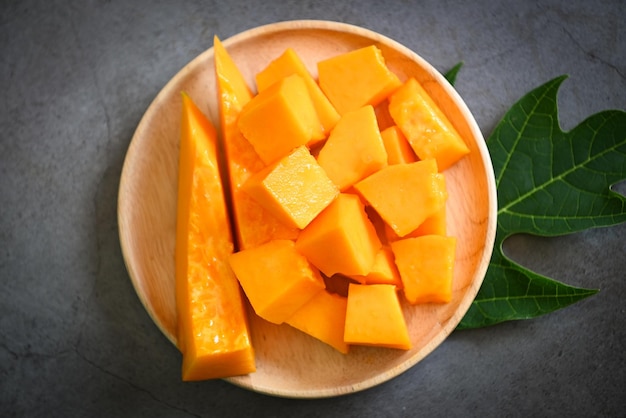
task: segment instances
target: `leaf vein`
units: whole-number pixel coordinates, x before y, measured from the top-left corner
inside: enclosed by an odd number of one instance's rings
[[[539,96],[532,107],[530,112],[525,111],[522,107],[522,113],[526,116],[522,125],[518,131],[513,126],[513,129],[518,133],[513,143],[511,148],[508,152],[505,160],[502,165],[500,172],[496,179],[496,188],[499,188],[500,182],[503,176],[501,174],[506,171],[512,159],[515,154],[515,150],[524,136],[523,137],[523,133],[529,125],[531,119],[529,116],[533,114],[535,110],[540,106],[541,99],[547,95],[549,91],[548,90]],[[508,123],[511,123],[510,119],[507,119]]]
[[[510,208],[523,201],[539,191],[544,190],[549,185],[561,180],[566,181],[565,178],[577,170],[586,166],[591,162],[606,155],[614,152],[618,152],[619,147],[626,145],[626,134],[622,141],[618,141],[613,145],[604,149],[600,152],[592,155],[590,151],[587,158],[579,163],[574,165],[557,176],[552,176],[549,180],[539,184],[535,184],[535,187],[530,189],[528,192],[521,194],[515,199],[512,200],[498,210],[498,213],[502,213],[509,212]],[[593,137],[592,143],[597,137],[597,130]],[[606,119],[602,126],[607,123]],[[575,189],[579,189],[578,187],[574,187]]]

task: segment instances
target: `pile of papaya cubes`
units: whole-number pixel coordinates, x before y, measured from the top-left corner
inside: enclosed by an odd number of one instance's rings
[[[237,123],[238,129],[264,163],[264,167],[250,176],[241,186],[242,190],[281,223],[298,231],[295,239],[271,239],[259,245],[242,249],[229,257],[230,264],[256,314],[273,323],[287,323],[346,353],[353,344],[409,349],[411,344],[399,301],[400,292],[409,303],[448,302],[451,296],[456,239],[446,235],[445,218],[447,191],[443,171],[469,152],[465,143],[419,83],[413,77],[403,83],[386,65],[380,48],[372,45],[325,59],[318,63],[318,82],[313,78],[296,52],[290,47],[256,75],[257,93],[241,110]],[[381,132],[376,107],[385,106],[394,123]],[[330,291],[326,284],[334,279],[348,282],[346,295]]]
[[[353,344],[409,350],[412,343],[403,314],[401,299],[409,303],[445,303],[451,301],[456,239],[446,233],[446,171],[470,151],[451,123],[416,79],[402,80],[388,68],[380,48],[372,45],[330,57],[317,63],[317,79],[312,76],[295,50],[289,47],[255,75],[256,93],[249,87],[228,52],[216,36],[214,48],[220,107],[220,121],[229,182],[232,215],[237,247],[226,260],[256,315],[272,323],[290,325],[346,354]]]

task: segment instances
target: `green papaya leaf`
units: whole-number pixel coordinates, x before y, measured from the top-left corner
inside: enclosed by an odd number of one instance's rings
[[[619,110],[609,110],[592,115],[570,131],[564,132],[560,127],[558,118],[557,93],[566,76],[561,76],[546,83],[527,94],[508,111],[487,140],[494,169],[498,193],[498,221],[493,255],[480,291],[457,329],[484,327],[505,321],[531,318],[560,309],[596,293],[597,290],[573,287],[532,272],[507,257],[503,252],[503,241],[514,234],[524,233],[542,236],[555,236],[573,233],[591,228],[609,226],[626,221],[626,198],[611,190],[611,186],[626,178],[626,112]]]
[[[444,76],[451,85],[455,85],[457,75],[463,64],[463,62],[459,62],[453,67],[444,74]]]

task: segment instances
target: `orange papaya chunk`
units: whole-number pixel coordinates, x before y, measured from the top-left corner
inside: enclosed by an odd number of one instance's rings
[[[286,322],[288,324],[313,337],[329,345],[345,355],[349,352],[349,345],[344,342],[344,332],[347,302],[347,298],[325,290],[318,293],[309,301],[296,311]]]
[[[252,176],[244,185],[244,190],[280,220],[289,225],[301,229],[305,227],[325,208],[329,205],[339,192],[338,188],[328,177],[304,144],[286,156]]]
[[[387,154],[378,127],[373,106],[367,105],[356,110],[344,113],[318,154],[317,160],[333,182],[343,191],[347,189],[356,182],[385,166],[387,162]]]
[[[411,343],[395,285],[385,284],[374,284],[368,285],[350,284],[348,292],[344,336],[344,341],[349,344],[367,345],[407,350],[411,348]]]
[[[292,74],[273,84],[268,88],[252,98],[242,109],[238,122],[238,126],[244,136],[252,145],[259,156],[265,164],[270,164],[287,154],[296,147],[325,138],[323,128],[315,109],[303,78],[297,74]]]
[[[215,129],[187,95],[183,93],[183,110],[179,162],[175,259],[176,302],[178,319],[178,343],[183,356],[182,377],[184,381],[211,379],[251,373],[255,371],[254,353],[251,344],[243,298],[237,280],[228,266],[228,257],[233,251],[233,244],[223,192],[217,158]]]
[[[220,121],[227,169],[230,181],[230,192],[233,215],[233,223],[236,231],[238,248],[242,249],[251,248],[274,239],[295,239],[300,231],[296,228],[287,226],[264,208],[249,195],[241,189],[251,175],[263,169],[265,165],[252,146],[240,132],[237,124],[242,108],[251,100],[253,96],[240,71],[219,39],[214,37],[215,65],[219,98]]]
[[[411,146],[402,132],[395,124],[381,131],[381,137],[388,157],[387,162],[389,165],[394,164],[409,163],[417,161],[417,157]]]
[[[314,265],[329,277],[336,273],[347,275],[364,275],[368,273],[373,265],[376,254],[382,245],[373,226],[366,215],[363,204],[357,195],[340,193],[330,205],[323,211],[305,228],[301,232],[296,242],[296,248]]]
[[[405,297],[411,304],[432,302],[437,303],[445,303],[451,301],[453,273],[456,247],[456,238],[437,235],[427,235],[418,237],[402,239],[391,243],[402,282]]]
[[[347,112],[369,104],[375,106],[385,99],[402,84],[398,77],[387,67],[381,50],[374,45],[365,47],[347,52],[318,62],[318,75],[319,85],[341,116]]]
[[[305,83],[318,116],[327,135],[335,125],[339,119],[339,114],[322,91],[311,74],[293,48],[288,48],[280,56],[272,61],[263,70],[256,74],[255,78],[257,86],[257,90],[261,92],[265,90],[274,83],[284,78],[293,74],[297,74],[301,76]],[[314,145],[309,142],[309,146]]]
[[[280,324],[293,315],[295,311],[324,289],[324,282],[318,270],[302,255],[295,248],[294,242],[290,240],[273,240],[254,248],[246,249],[230,255],[229,262],[251,305],[258,316],[272,323]]]
[[[432,159],[405,164],[389,165],[354,185],[355,190],[373,207],[398,236],[403,237],[421,225],[426,219],[434,214],[445,204],[447,197],[447,191],[445,187],[445,177],[437,171],[437,163]]]
[[[396,266],[393,253],[390,247],[384,246],[377,252],[374,263],[370,271],[367,275],[352,275],[351,278],[362,284],[392,284],[401,289],[402,285],[399,273]]]
[[[469,149],[450,121],[416,79],[410,78],[389,97],[389,112],[396,124],[403,133],[420,159],[426,159],[433,158],[437,160],[439,170],[443,171],[450,167],[464,156],[469,153]]]

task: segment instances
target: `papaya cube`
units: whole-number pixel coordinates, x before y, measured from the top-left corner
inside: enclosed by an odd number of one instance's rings
[[[313,337],[331,346],[340,352],[346,354],[349,350],[349,345],[344,342],[344,331],[347,301],[346,297],[324,290],[318,293],[308,302],[296,311],[286,322],[288,324]]]
[[[339,273],[346,275],[365,275],[370,271],[374,263],[376,254],[381,247],[380,241],[373,226],[366,215],[363,204],[357,195],[340,193],[330,205],[323,211],[305,228],[301,232],[296,242],[296,247],[307,259],[327,276]]]
[[[316,111],[326,133],[330,132],[339,119],[340,115],[324,94],[315,80],[293,48],[288,48],[280,56],[272,61],[260,72],[255,77],[258,91],[261,92],[267,89],[273,84],[290,75],[297,74],[301,76],[305,83]]]
[[[417,161],[417,157],[408,141],[400,129],[395,124],[381,131],[381,136],[388,158],[387,160],[388,164],[392,164],[409,163]]]
[[[373,106],[367,105],[356,110],[345,113],[330,134],[324,145],[320,150],[317,159],[318,163],[322,166],[330,178],[342,191],[347,189],[356,182],[387,165],[387,154],[378,127]]]
[[[295,248],[294,242],[290,240],[273,240],[259,246],[234,253],[229,258],[229,263],[250,303],[257,315],[270,322],[280,324],[286,320],[298,309],[318,293],[324,289],[324,282],[318,270],[307,261]]]
[[[362,284],[391,284],[401,288],[402,284],[399,273],[396,266],[393,253],[390,247],[384,246],[377,252],[372,269],[368,274],[363,276],[355,275],[349,276],[353,279]]]
[[[328,177],[325,172],[310,153],[306,146],[302,145],[284,157],[251,176],[243,186],[243,190],[251,196],[262,206],[269,211],[284,224],[302,229],[307,225],[325,208],[329,205],[339,192],[338,188]]]
[[[375,44],[348,52],[317,62],[319,84],[322,90],[330,100],[340,115],[368,104],[375,106],[384,100],[391,93],[402,84],[398,77],[387,67],[381,50]]]
[[[350,284],[348,292],[344,337],[344,341],[349,344],[366,345],[402,349],[407,350],[411,348],[411,342],[395,286],[387,284],[374,284],[368,285]]]
[[[427,159],[432,158],[436,159],[440,171],[444,171],[464,156],[469,153],[469,149],[450,121],[416,79],[410,78],[389,97],[389,112],[396,124],[403,133],[420,159]]]
[[[408,302],[413,304],[430,302],[445,303],[451,301],[454,262],[456,249],[456,238],[437,235],[427,235],[418,237],[402,239],[391,243],[402,282],[404,294]]]
[[[263,162],[267,165],[279,159],[295,148],[313,141],[325,138],[324,132],[305,83],[301,76],[294,74],[284,78],[256,96],[243,107],[238,122],[238,127],[243,135],[251,144]]]
[[[355,190],[372,206],[399,237],[403,237],[418,227],[429,217],[436,213],[445,203],[447,199],[447,193],[444,174],[438,173],[435,160],[429,159],[406,164],[389,165],[354,185]]]

